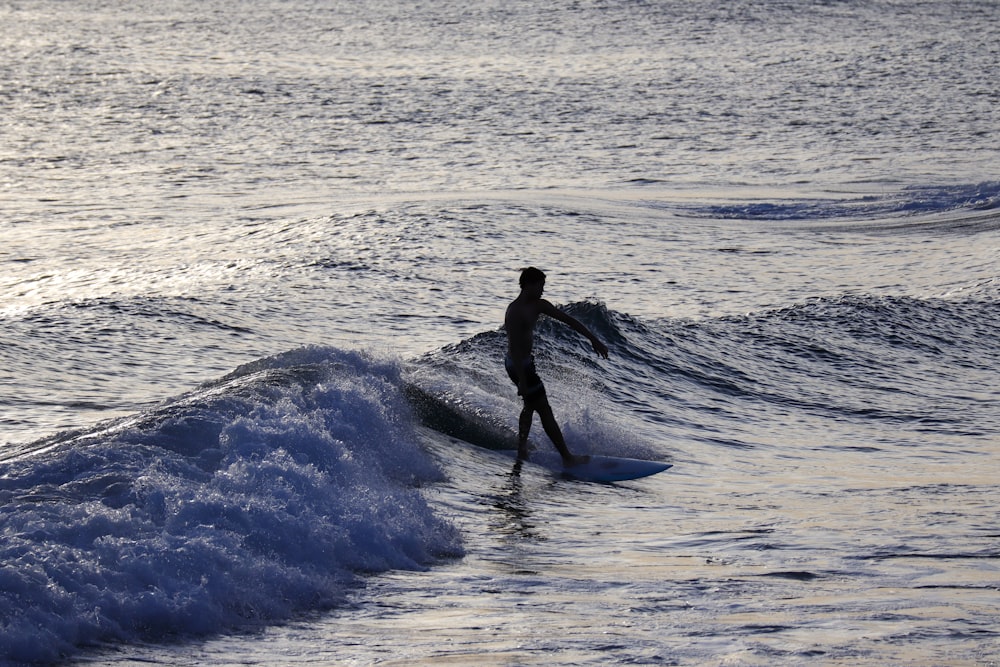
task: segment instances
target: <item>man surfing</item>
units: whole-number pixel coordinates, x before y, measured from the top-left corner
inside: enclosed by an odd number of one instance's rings
[[[519,418],[518,445],[518,459],[528,458],[527,441],[534,413],[538,413],[545,432],[561,455],[566,466],[581,462],[587,458],[574,456],[568,449],[547,399],[545,388],[536,371],[533,356],[533,344],[534,328],[540,315],[544,314],[566,324],[589,339],[595,352],[603,358],[608,359],[608,348],[583,324],[542,298],[546,276],[540,269],[530,267],[522,270],[519,282],[521,291],[518,297],[508,306],[505,316],[505,326],[508,342],[505,366],[509,376],[518,388],[518,393],[523,399],[524,405]]]

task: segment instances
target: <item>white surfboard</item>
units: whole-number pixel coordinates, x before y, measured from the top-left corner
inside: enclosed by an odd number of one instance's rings
[[[610,482],[632,480],[656,474],[670,468],[672,464],[654,461],[599,455],[590,455],[584,462],[565,467],[558,456],[541,455],[534,453],[529,457],[528,462],[538,464],[552,471],[573,479],[598,482]],[[516,457],[516,450],[504,450],[505,454]]]

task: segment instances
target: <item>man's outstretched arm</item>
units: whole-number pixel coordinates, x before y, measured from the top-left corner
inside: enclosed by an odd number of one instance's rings
[[[566,324],[579,333],[585,336],[590,341],[595,352],[600,356],[607,359],[609,355],[607,346],[598,338],[583,324],[577,319],[553,306],[550,302],[543,300],[542,311],[545,314]]]

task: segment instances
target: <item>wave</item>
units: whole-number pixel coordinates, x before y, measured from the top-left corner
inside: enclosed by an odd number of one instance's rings
[[[850,422],[849,433],[889,427],[936,433],[943,437],[986,437],[999,431],[992,377],[1000,367],[1000,304],[995,283],[982,283],[943,299],[862,295],[816,298],[796,305],[741,316],[692,320],[670,319],[643,321],[590,302],[572,303],[565,308],[610,344],[611,361],[597,361],[582,338],[558,323],[540,321],[536,356],[544,380],[551,380],[549,395],[572,441],[588,443],[592,453],[670,456],[669,446],[645,444],[681,439],[748,448],[756,443],[740,438],[747,424],[769,420],[816,425]],[[502,371],[503,333],[499,331],[480,335],[426,357],[419,381],[435,399],[426,403],[428,412],[441,421],[435,427],[462,439],[495,448],[511,446],[517,403]]]
[[[421,422],[436,430],[464,441],[491,449],[511,449],[516,447],[517,416],[521,408],[520,400],[504,369],[505,333],[500,329],[482,333],[421,357],[408,373],[409,391]],[[657,452],[627,418],[622,420],[613,385],[615,376],[608,371],[613,365],[598,359],[585,339],[565,326],[543,317],[537,325],[535,354],[563,433],[574,449],[583,453],[610,454],[640,458],[655,458]],[[604,304],[592,300],[565,305],[565,310],[583,322],[614,350],[624,349],[628,332],[620,323],[628,317],[607,309]],[[531,444],[536,449],[550,450],[551,446],[539,427],[533,433]]]
[[[989,376],[1000,367],[1000,349],[995,344],[1000,307],[996,300],[960,300],[850,295],[815,299],[795,306],[698,325],[698,350],[714,350],[714,369],[723,369],[728,381],[717,390],[770,408],[772,414],[807,414],[835,420],[880,421],[915,428],[934,428],[964,435],[976,435],[997,427],[989,412],[994,401],[980,400],[991,393]]]
[[[699,218],[786,222],[869,221],[880,221],[883,225],[898,226],[901,218],[963,212],[990,223],[989,228],[995,229],[998,223],[995,213],[1000,206],[1000,182],[984,182],[976,184],[963,184],[944,186],[909,186],[897,192],[848,198],[809,198],[774,201],[756,201],[721,204],[676,205],[680,214]]]
[[[397,367],[357,353],[315,348],[295,351],[251,364],[214,383],[148,412],[87,431],[60,435],[0,464],[0,503],[5,540],[0,550],[0,661],[56,661],[85,644],[196,635],[282,619],[297,613],[336,606],[360,574],[395,569],[418,569],[462,553],[459,533],[429,509],[418,487],[441,478],[438,469],[416,442]]]

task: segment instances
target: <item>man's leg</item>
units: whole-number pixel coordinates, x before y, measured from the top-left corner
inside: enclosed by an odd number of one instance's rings
[[[526,400],[519,418],[518,447],[518,459],[528,459],[527,441],[532,424],[534,410]]]
[[[535,409],[539,414],[544,430],[559,452],[566,464],[570,464],[576,461],[568,448],[546,397],[542,396],[535,404]]]

